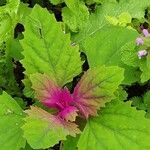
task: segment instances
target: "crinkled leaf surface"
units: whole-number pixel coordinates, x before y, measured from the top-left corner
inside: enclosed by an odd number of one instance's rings
[[[100,150],[98,149],[104,150],[108,150],[112,149],[119,150],[136,150],[140,149],[145,150],[149,150],[150,148],[150,120],[149,120],[144,117],[145,113],[142,111],[138,111],[130,106],[130,103],[124,103],[120,101],[113,101],[110,103],[100,112],[98,117],[90,119],[87,124],[81,136],[80,137],[78,145],[79,150],[88,150],[86,149],[95,150]]]
[[[28,75],[38,72],[40,73],[44,73],[48,74],[51,78],[55,79],[56,81],[59,85],[63,85],[68,82],[71,81],[74,76],[78,75],[81,71],[81,66],[82,64],[80,58],[80,54],[77,46],[72,46],[71,44],[70,37],[68,34],[64,34],[61,29],[60,23],[57,23],[53,15],[49,14],[49,12],[45,9],[41,8],[40,6],[36,5],[33,9],[29,17],[26,18],[26,20],[24,38],[21,42],[23,49],[24,49],[23,54],[25,58],[22,61],[23,65],[26,69],[25,74]]]
[[[23,125],[24,135],[31,146],[32,148],[37,149],[44,148],[48,148],[53,146],[59,142],[61,140],[65,140],[67,135],[71,134],[69,135],[75,136],[75,133],[79,133],[79,129],[77,129],[77,125],[76,125],[73,123],[68,122],[64,124],[60,122],[57,118],[44,110],[40,108],[31,106],[31,110],[27,110],[28,115],[25,119],[26,122],[24,126]]]
[[[20,106],[16,103],[14,99],[10,97],[7,93],[3,92],[2,96],[1,94],[0,97],[0,136],[0,149],[3,150],[12,150],[13,147],[13,150],[19,150],[20,148],[25,146],[26,141],[23,137],[23,132],[21,128],[21,127],[24,123],[23,118],[24,118],[24,114]]]
[[[99,107],[103,107],[105,103],[113,99],[114,95],[113,94],[115,90],[116,90],[123,79],[123,74],[124,72],[122,68],[116,67],[108,67],[102,66],[102,67],[91,69],[88,70],[83,76],[75,88],[73,94],[74,101],[76,105],[80,111],[82,115],[86,118],[90,115],[94,116],[97,115],[97,109],[99,109]]]

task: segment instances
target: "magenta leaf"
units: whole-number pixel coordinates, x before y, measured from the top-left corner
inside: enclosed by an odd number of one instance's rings
[[[54,81],[49,79],[47,75],[37,73],[31,76],[32,83],[32,87],[35,91],[36,97],[38,99],[46,106],[51,108],[55,108],[57,111],[57,115],[63,119],[67,121],[75,121],[75,119],[77,115],[77,108],[71,105],[73,103],[73,99],[72,96],[69,91],[66,87],[64,89],[58,86]]]

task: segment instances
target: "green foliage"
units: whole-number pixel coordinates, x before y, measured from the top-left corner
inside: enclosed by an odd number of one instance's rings
[[[141,97],[134,97],[130,100],[132,100],[132,105],[136,107],[138,109],[147,111],[146,112],[146,117],[150,119],[150,91],[148,91]]]
[[[130,84],[138,80],[138,73],[136,70],[138,69],[131,67],[129,67],[122,62],[121,59],[121,48],[127,43],[131,41],[135,41],[135,39],[137,36],[138,35],[136,31],[122,27],[118,26],[105,26],[100,30],[96,32],[92,35],[84,40],[83,46],[85,50],[83,51],[86,53],[90,67],[92,67],[104,65],[111,66],[116,65],[125,68],[125,81],[122,82],[125,84]],[[134,76],[130,76],[133,75],[134,73]],[[132,75],[131,73],[132,71]]]
[[[41,73],[46,73],[50,76],[56,80],[59,85],[63,85],[72,80],[73,77],[77,75],[81,72],[81,67],[82,63],[80,59],[80,55],[78,50],[78,46],[72,46],[71,43],[69,34],[64,34],[61,30],[61,28],[60,23],[57,23],[53,15],[50,15],[47,10],[40,7],[40,6],[36,5],[33,9],[30,16],[26,19],[24,38],[21,42],[21,44],[24,50],[23,52],[24,58],[22,61],[23,66],[26,68],[25,74],[29,76],[30,74],[38,72]]]
[[[149,80],[150,74],[150,66],[149,64],[150,56],[148,53],[147,57],[140,59],[138,58],[137,54],[141,47],[137,47],[134,41],[132,41],[128,43],[123,46],[121,52],[122,50],[121,55],[122,55],[121,58],[124,63],[130,66],[137,67],[139,67],[142,73],[141,76],[141,82],[145,82],[145,81]]]
[[[15,27],[16,21],[17,12],[19,5],[20,1],[19,3],[19,0],[9,0],[9,1],[7,0],[7,4],[1,7],[0,8],[0,36],[1,34],[0,39],[0,44],[2,44],[2,42],[7,40],[8,38],[12,36],[14,27]]]
[[[63,20],[72,31],[76,32],[82,28],[83,28],[85,22],[88,20],[89,16],[88,8],[85,6],[84,2],[82,2],[79,0],[65,0],[65,4],[66,2],[67,7],[64,8],[62,12]]]
[[[69,136],[68,137],[66,141],[63,141],[62,146],[62,150],[77,150],[77,144],[80,136],[77,136],[76,138]]]
[[[124,103],[120,101],[113,101],[110,103],[101,111],[100,112],[98,117],[90,119],[87,124],[79,140],[78,144],[78,148],[81,150],[86,150],[88,149],[93,150],[97,150],[100,148],[103,150],[107,149],[111,149],[111,146],[113,146],[113,149],[119,150],[120,149],[130,150],[137,149],[148,150],[150,147],[150,142],[149,144],[150,136],[150,120],[149,120],[143,117],[145,113],[141,111],[137,112],[135,109],[130,107],[130,103]],[[140,140],[143,139],[145,140]]]
[[[59,4],[60,3],[64,2],[64,0],[48,0],[55,5]]]
[[[83,43],[85,39],[91,36],[100,30],[102,30],[103,27],[105,27],[105,25],[109,24],[108,19],[107,21],[107,16],[116,17],[118,17],[121,13],[128,12],[131,17],[134,18],[142,18],[144,15],[144,9],[149,6],[150,6],[150,1],[148,0],[141,1],[133,0],[122,0],[118,3],[107,3],[107,2],[97,7],[96,11],[90,15],[90,19],[86,22],[84,27],[79,33],[74,36],[74,40],[77,42],[82,44],[82,41]]]
[[[59,149],[64,150],[101,150],[108,150],[112,149],[117,150],[150,150],[150,93],[149,89],[150,73],[150,38],[138,34],[141,30],[141,23],[143,28],[150,28],[149,9],[150,11],[150,0],[50,0],[0,0],[0,150],[14,150],[53,149],[54,145],[60,143]],[[138,50],[146,49],[148,53],[146,56],[139,59],[138,54]],[[136,89],[138,93],[130,93],[132,85],[135,81],[141,89]],[[144,41],[143,45],[137,46],[135,41],[137,37],[142,37]],[[39,73],[42,78],[46,74],[49,79],[39,78],[34,75]],[[74,106],[75,112],[65,108],[69,106]],[[44,104],[40,96],[43,96],[43,100],[47,100],[49,106]],[[69,87],[69,91],[67,91],[65,86]],[[71,101],[66,103],[66,99]],[[145,91],[143,95],[143,87]],[[62,115],[58,115],[63,111]],[[55,98],[58,99],[55,103]],[[55,18],[60,21],[59,23]]]
[[[131,41],[135,41],[135,39],[137,36],[138,35],[136,31],[121,27],[117,26],[107,26],[100,30],[89,37],[85,38],[87,39],[83,41],[85,42],[83,45],[85,49],[84,52],[86,53],[88,60],[90,66],[92,67],[102,65],[120,65],[122,64],[121,59],[121,47],[125,45],[127,43]]]
[[[25,146],[25,142],[26,142],[24,138],[23,137],[23,132],[21,128],[20,128],[24,123],[23,119],[25,115],[24,115],[23,111],[20,106],[16,103],[14,99],[10,97],[7,93],[3,92],[2,96],[1,94],[0,97],[0,136],[0,144],[1,150],[12,150],[13,147],[13,150],[19,150],[20,148]]]
[[[93,116],[97,115],[97,109],[100,109],[100,107],[104,107],[106,102],[108,102],[112,100],[115,96],[114,97],[114,93],[124,78],[123,77],[124,71],[122,68],[116,67],[108,67],[102,66],[100,67],[95,67],[94,69],[90,69],[86,72],[85,73],[77,85],[74,90],[73,96],[76,98],[76,102],[79,109],[82,113],[83,117],[84,115],[87,119],[89,114]]]
[[[25,124],[23,127],[24,132],[24,136],[25,136],[28,142],[31,146],[31,147],[35,149],[46,148],[53,146],[59,142],[59,140],[65,140],[67,135],[71,133],[69,132],[74,132],[72,131],[67,129],[67,124],[66,126],[60,123],[54,116],[43,110],[37,107],[31,107],[31,110],[27,110],[26,112],[27,112],[29,116],[25,118],[26,123]],[[70,125],[68,124],[71,128],[71,123]]]

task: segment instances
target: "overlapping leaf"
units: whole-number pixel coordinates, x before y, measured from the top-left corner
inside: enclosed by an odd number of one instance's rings
[[[92,35],[84,40],[83,46],[85,50],[83,51],[86,53],[89,65],[91,67],[99,66],[104,65],[112,66],[115,65],[125,68],[125,81],[122,82],[126,84],[130,84],[133,82],[138,81],[139,73],[137,70],[137,68],[129,67],[122,62],[121,59],[121,48],[127,43],[131,41],[134,41],[137,36],[138,35],[136,31],[122,27],[118,26],[105,26],[107,27],[103,27],[103,29],[96,32]],[[132,78],[130,73],[131,71],[134,75]]]
[[[98,117],[89,120],[79,140],[78,146],[79,150],[88,150],[86,149],[95,150],[99,150],[99,149],[103,150],[110,149],[113,147],[113,149],[119,150],[123,149],[128,150],[139,149],[146,150],[150,149],[150,120],[149,120],[144,117],[145,113],[142,111],[138,111],[134,108],[130,108],[130,103],[124,103],[120,101],[113,101],[110,103],[100,112]],[[143,140],[140,139],[145,139]]]
[[[144,13],[146,8],[150,6],[150,1],[148,0],[141,1],[131,0],[122,0],[118,2],[120,3],[107,3],[107,2],[97,7],[96,11],[92,14],[91,13],[90,18],[86,23],[84,27],[80,32],[73,37],[75,41],[82,44],[86,38],[92,36],[95,32],[99,32],[99,30],[101,30],[109,23],[107,20],[107,16],[113,17],[117,16],[116,17],[120,15],[121,13],[128,12],[132,18],[140,18],[144,17]]]
[[[104,106],[106,102],[107,102],[113,99],[115,90],[116,90],[123,79],[123,69],[122,69],[118,67],[103,67],[105,66],[97,68],[88,70],[83,76],[75,88],[73,94],[74,101],[76,106],[77,106],[81,113],[85,118],[88,118],[90,114],[91,115],[93,116],[97,115],[97,109]]]
[[[55,79],[56,81],[59,85],[63,85],[72,80],[73,77],[77,75],[81,72],[81,67],[82,63],[80,59],[80,55],[78,51],[78,47],[76,46],[72,46],[71,44],[70,37],[68,34],[64,34],[61,30],[61,28],[60,23],[57,23],[53,15],[49,14],[49,12],[45,9],[41,8],[40,6],[36,5],[33,9],[30,16],[26,19],[24,38],[21,42],[22,46],[24,50],[23,54],[25,58],[22,61],[23,65],[26,69],[25,74],[28,75],[38,72],[40,73],[44,73],[48,74],[51,78]]]
[[[61,140],[65,140],[67,135],[70,135],[75,136],[75,133],[79,133],[80,132],[76,124],[69,122],[60,122],[60,120],[56,117],[54,116],[42,109],[37,107],[31,107],[31,110],[27,110],[28,115],[30,115],[24,120],[27,122],[23,127],[24,131],[24,135],[27,139],[28,143],[35,149],[46,148],[48,148],[55,145],[56,144]]]

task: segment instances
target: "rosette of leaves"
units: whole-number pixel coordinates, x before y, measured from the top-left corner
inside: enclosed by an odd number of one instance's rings
[[[18,150],[21,148],[29,149],[28,143],[33,149],[45,149],[53,146],[61,141],[62,143],[62,149],[66,149],[66,144],[70,145],[69,149],[75,149],[76,146],[79,150],[89,149],[93,150],[106,149],[111,149],[113,145],[114,149],[126,149],[130,150],[135,149],[150,149],[150,120],[148,120],[144,117],[145,112],[136,110],[135,108],[132,108],[130,102],[125,104],[122,100],[126,99],[126,95],[120,86],[124,78],[124,69],[119,66],[115,59],[117,56],[112,57],[113,66],[105,64],[95,65],[90,65],[95,62],[92,59],[91,55],[87,55],[90,67],[86,72],[82,72],[82,63],[80,56],[79,47],[71,44],[70,35],[68,34],[64,34],[61,27],[61,23],[57,22],[52,14],[50,14],[47,10],[36,5],[29,16],[25,20],[25,26],[24,39],[20,41],[23,50],[22,54],[24,58],[20,61],[25,69],[24,75],[27,77],[29,89],[35,94],[33,99],[39,101],[40,105],[35,105],[24,111],[20,107],[14,99],[5,92],[0,97],[0,135],[1,133],[0,144],[2,150],[10,149]],[[109,31],[106,26],[107,31],[102,34],[107,37],[108,33],[113,29],[122,35],[131,34],[133,39],[137,34],[136,32],[119,26],[111,26]],[[73,78],[81,73],[83,74],[71,93],[67,86],[67,83],[72,82]],[[110,47],[118,48],[119,50],[129,40],[126,36],[116,45],[111,43]],[[95,58],[97,64],[99,58],[97,54]],[[99,34],[98,32],[94,39],[97,40]],[[101,58],[101,62],[108,62]],[[88,45],[87,41],[90,39],[86,39],[86,44]],[[28,144],[25,146],[26,140]]]
[[[78,75],[81,71],[81,67],[82,63],[80,57],[78,46],[72,46],[71,43],[69,34],[64,34],[61,30],[60,24],[56,22],[53,16],[48,13],[45,9],[35,6],[30,16],[26,19],[24,38],[21,42],[21,44],[24,50],[23,52],[24,58],[22,61],[23,64],[26,69],[25,73],[30,79],[32,83],[32,89],[35,89],[35,95],[38,100],[44,105],[51,108],[55,108],[57,110],[54,114],[50,114],[43,109],[37,107],[33,107],[29,110],[27,112],[29,116],[25,119],[26,123],[23,127],[25,136],[29,144],[34,148],[46,148],[52,146],[57,143],[61,140],[65,140],[66,135],[70,135],[75,136],[80,130],[75,123],[76,116],[80,116],[87,119],[91,116],[95,116],[100,106],[102,107],[106,102],[111,100],[114,96],[112,95],[117,88],[123,78],[123,69],[116,67],[104,67],[97,68],[90,70],[84,74],[80,81],[74,90],[72,95],[67,88],[62,88],[66,83],[71,81],[75,75]],[[47,18],[43,22],[43,15]],[[57,37],[57,40],[55,41],[53,36]],[[35,128],[39,130],[39,132],[36,132]],[[118,75],[114,74],[118,71]],[[47,134],[44,133],[48,130]],[[35,41],[33,44],[33,38]],[[39,44],[37,47],[37,42]],[[111,88],[111,91],[108,89]],[[53,137],[53,140],[50,138]],[[41,136],[43,139],[41,140]]]

